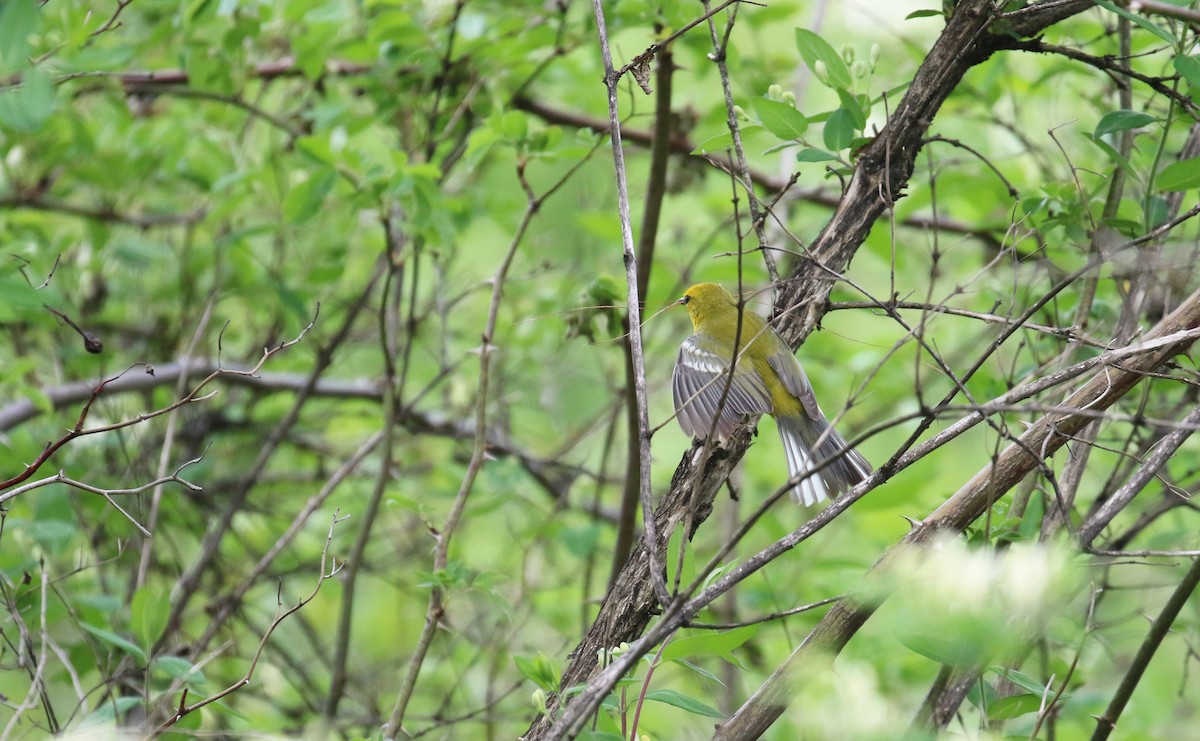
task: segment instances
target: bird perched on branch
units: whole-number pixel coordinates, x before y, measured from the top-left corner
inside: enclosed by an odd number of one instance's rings
[[[811,384],[788,344],[760,317],[751,311],[741,311],[737,300],[719,284],[701,283],[689,288],[678,302],[687,307],[695,333],[682,343],[673,373],[673,395],[677,418],[684,432],[702,440],[714,433],[720,441],[726,439],[745,418],[767,413],[775,419],[786,454],[793,499],[808,506],[840,494],[870,475],[872,466],[833,429],[818,406]],[[739,312],[742,318],[739,338],[738,323]],[[819,473],[810,473],[824,463]]]

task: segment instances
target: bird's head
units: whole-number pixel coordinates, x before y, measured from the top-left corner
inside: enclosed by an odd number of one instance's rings
[[[708,319],[717,318],[726,313],[735,314],[737,307],[737,300],[720,285],[713,283],[700,283],[690,287],[679,300],[680,304],[686,306],[694,327],[698,330],[702,322]]]

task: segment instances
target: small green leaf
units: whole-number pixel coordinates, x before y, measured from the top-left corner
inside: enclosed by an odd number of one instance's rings
[[[987,709],[988,719],[993,720],[1009,720],[1031,712],[1037,712],[1041,706],[1041,697],[1033,694],[1022,694],[997,699]]]
[[[331,168],[322,168],[313,174],[305,181],[289,189],[283,200],[283,214],[287,222],[294,224],[301,224],[316,215],[325,198],[332,189],[336,181],[336,171]]]
[[[297,138],[294,146],[297,151],[310,157],[315,163],[332,166],[336,164],[336,158],[333,152],[329,136],[325,135],[315,136],[310,135]]]
[[[138,646],[132,642],[110,631],[85,623],[81,622],[80,625],[84,630],[92,634],[104,642],[119,648],[133,656],[143,663],[146,661],[146,653]]]
[[[173,680],[184,680],[190,687],[197,687],[206,681],[205,676],[201,670],[184,658],[177,656],[159,656],[152,661],[152,666],[154,670]]]
[[[921,10],[917,10],[910,13],[906,16],[904,20],[916,19],[919,18],[943,16],[945,15],[943,11],[931,9],[923,9]]]
[[[1030,541],[1034,540],[1040,531],[1044,515],[1044,499],[1035,493],[1029,500],[1018,527],[1018,534],[1022,540]]]
[[[824,84],[835,89],[840,88],[850,88],[852,83],[850,72],[844,61],[831,45],[814,32],[803,28],[797,28],[795,32],[798,49],[805,63],[816,75],[816,64],[819,60],[824,64],[827,74],[827,80],[821,80]]]
[[[33,133],[39,130],[49,117],[54,113],[58,106],[55,87],[48,74],[38,67],[25,72],[19,85],[0,92],[0,126],[21,133]]]
[[[695,578],[696,559],[690,548],[690,541],[685,541],[683,534],[685,529],[681,524],[676,526],[672,532],[668,542],[667,561],[667,573],[673,579],[678,575],[679,581],[684,584],[690,584]]]
[[[14,270],[7,274],[0,273],[0,295],[4,296],[4,300],[0,302],[0,321],[13,321],[28,313],[40,311],[41,305],[44,301],[26,279]]]
[[[1169,217],[1168,204],[1166,200],[1160,196],[1152,196],[1145,201],[1144,217],[1146,225],[1152,229],[1162,225],[1166,223]]]
[[[823,133],[824,144],[829,150],[838,151],[848,148],[854,139],[854,116],[847,110],[840,108],[831,114],[824,126]]]
[[[969,645],[965,640],[948,637],[929,635],[912,635],[901,638],[901,642],[912,651],[945,665],[953,667],[969,666],[977,662],[984,647]]]
[[[677,659],[676,662],[709,680],[723,687],[727,685],[711,672],[685,659]]]
[[[1200,158],[1192,158],[1173,163],[1162,170],[1159,174],[1156,181],[1159,190],[1170,191],[1185,191],[1200,185]]]
[[[143,700],[139,697],[121,697],[107,700],[81,722],[81,727],[107,724],[115,721],[117,717],[138,706]]]
[[[778,138],[786,140],[794,140],[802,136],[807,129],[808,125],[807,119],[793,106],[779,101],[775,101],[764,97],[755,99],[754,106],[764,127]]]
[[[744,644],[757,632],[757,626],[752,625],[721,632],[706,631],[700,634],[674,640],[664,648],[661,659],[668,661],[699,656],[719,656],[732,659],[730,652]]]
[[[1093,136],[1088,136],[1084,136],[1094,144],[1112,159],[1131,176],[1136,178],[1140,176],[1133,168],[1130,162],[1114,148],[1104,140]]]
[[[1197,56],[1179,55],[1173,59],[1173,65],[1175,69],[1188,83],[1191,88],[1200,88],[1200,60]]]
[[[1168,44],[1174,45],[1176,41],[1173,35],[1166,30],[1155,24],[1143,16],[1133,13],[1126,9],[1118,6],[1108,0],[1095,0],[1096,4],[1111,12],[1123,17],[1157,36]]]
[[[699,144],[690,154],[696,155],[702,155],[726,150],[732,148],[732,134],[727,131],[708,138]],[[764,130],[764,127],[752,124],[740,127],[741,138],[744,143],[753,135]]]
[[[1029,676],[1017,670],[1000,666],[991,666],[990,668],[995,674],[1008,680],[1014,684],[1032,694],[1040,696],[1046,691],[1046,685]]]
[[[1145,113],[1127,110],[1117,110],[1105,114],[1097,124],[1093,136],[1098,138],[1107,134],[1127,130],[1136,129],[1159,120],[1155,117]]]
[[[838,89],[837,92],[841,104],[841,108],[850,113],[853,119],[853,123],[856,130],[861,130],[865,128],[866,124],[866,113],[857,97],[848,91],[843,89]]]
[[[558,536],[568,551],[579,558],[586,558],[596,552],[599,544],[602,528],[595,524],[590,524],[565,528]],[[602,310],[593,313],[589,316],[589,320],[598,322],[602,316],[607,318],[612,312]],[[616,305],[616,301],[592,302],[592,306],[609,306]]]
[[[646,699],[667,704],[701,716],[724,719],[725,714],[695,699],[669,689],[649,691],[646,695]]]
[[[28,67],[29,37],[37,31],[41,20],[40,6],[37,0],[5,0],[0,6],[0,72],[13,72]]]
[[[532,681],[538,686],[548,692],[557,692],[561,673],[557,663],[540,652],[536,657],[514,656],[513,660],[521,674]]]
[[[130,628],[142,647],[148,650],[157,642],[165,629],[169,614],[169,594],[167,590],[152,585],[142,585],[134,594],[130,607]]]
[[[967,699],[972,705],[981,710],[985,710],[996,698],[996,693],[991,684],[985,681],[972,682],[967,694]]]
[[[811,163],[831,161],[838,161],[838,157],[830,152],[815,148],[806,148],[797,153],[796,157],[796,161],[802,163]]]

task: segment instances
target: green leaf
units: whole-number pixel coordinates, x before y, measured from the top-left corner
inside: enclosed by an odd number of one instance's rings
[[[169,614],[169,591],[156,586],[144,585],[134,593],[130,608],[130,628],[142,647],[148,650],[157,642],[165,629]]]
[[[1040,531],[1044,515],[1044,499],[1035,492],[1028,502],[1018,527],[1018,533],[1021,540],[1030,541],[1034,540]]]
[[[805,63],[820,80],[820,76],[816,75],[816,61],[823,62],[827,72],[827,80],[820,81],[832,88],[851,88],[852,80],[848,67],[831,45],[814,32],[803,28],[797,28],[795,33],[798,49]]]
[[[901,642],[912,651],[945,665],[953,667],[970,666],[978,660],[983,647],[970,645],[962,638],[957,639],[953,637],[928,635],[911,635],[901,638]]]
[[[311,175],[308,179],[289,190],[283,199],[283,215],[290,224],[300,224],[312,218],[317,212],[336,182],[337,172],[331,168],[322,168]]]
[[[985,710],[996,698],[996,693],[991,684],[985,681],[972,682],[967,694],[967,699],[972,705],[981,710]]]
[[[674,640],[664,648],[661,659],[668,661],[699,656],[719,656],[734,661],[730,652],[744,644],[757,632],[758,626],[751,625],[722,632],[706,631],[700,634]]]
[[[559,535],[559,539],[571,554],[582,559],[596,552],[600,541],[602,529],[599,525],[592,524],[565,528]],[[591,305],[614,305],[615,301],[594,301]],[[601,312],[596,312],[587,317],[589,321],[598,321]]]
[[[0,72],[15,72],[28,67],[29,37],[37,31],[41,20],[39,4],[36,0],[6,0],[0,4]]]
[[[995,674],[1008,680],[1029,693],[1034,694],[1040,697],[1046,690],[1046,685],[1029,676],[1017,670],[1000,666],[991,666],[990,668]]]
[[[1108,0],[1095,0],[1096,4],[1124,18],[1150,32],[1157,36],[1168,44],[1174,45],[1176,41],[1175,37],[1166,30],[1157,25],[1140,15],[1133,13],[1126,9],[1118,6]]]
[[[815,148],[807,148],[797,153],[796,157],[796,161],[802,163],[811,163],[831,161],[838,161],[838,157],[827,151]]]
[[[102,628],[97,627],[81,621],[80,625],[83,629],[92,634],[104,642],[121,649],[135,657],[143,664],[146,660],[146,654],[139,646],[117,634]]]
[[[57,553],[63,550],[71,539],[77,532],[76,524],[70,521],[57,519],[39,519],[25,523],[23,528],[24,532],[35,538],[42,547],[53,553]]]
[[[1093,136],[1084,136],[1112,159],[1133,178],[1138,179],[1140,174],[1133,168],[1132,164],[1113,147],[1104,140]]]
[[[1117,110],[1105,114],[1096,125],[1093,136],[1098,138],[1107,134],[1141,127],[1158,120],[1156,117],[1145,113],[1127,110]]]
[[[857,97],[848,91],[843,89],[838,89],[837,92],[841,104],[841,108],[852,114],[855,130],[860,130],[864,129],[866,125],[866,113]]]
[[[295,142],[295,150],[311,158],[317,164],[332,166],[337,165],[337,159],[332,150],[329,136],[325,135],[315,136],[310,135],[297,138]]]
[[[1033,694],[1022,694],[997,699],[987,709],[988,719],[993,720],[1009,720],[1031,712],[1037,712],[1041,706],[1041,697]]]
[[[115,721],[117,717],[138,706],[143,701],[138,697],[119,697],[105,702],[81,722],[81,727],[107,724]]]
[[[1162,170],[1157,177],[1156,184],[1159,190],[1170,191],[1185,191],[1200,185],[1200,158],[1192,158],[1173,163]]]
[[[725,714],[695,699],[669,689],[649,691],[646,695],[646,699],[667,704],[701,716],[724,719]]]
[[[943,16],[945,15],[944,11],[931,9],[923,9],[921,10],[917,10],[910,13],[906,16],[904,20],[916,19],[919,18]]]
[[[0,126],[24,134],[37,132],[58,107],[56,89],[48,74],[39,68],[34,68],[24,73],[19,86],[9,88],[0,92]]]
[[[667,573],[673,580],[678,573],[680,582],[684,584],[689,584],[695,579],[696,560],[690,548],[690,542],[684,540],[684,526],[679,523],[672,532],[668,542],[667,561]],[[680,564],[681,555],[683,560]]]
[[[1191,88],[1200,88],[1200,60],[1197,56],[1181,55],[1177,55],[1173,60],[1173,65],[1175,69],[1188,83]]]
[[[848,148],[854,139],[854,116],[847,110],[840,108],[831,114],[824,127],[823,134],[824,144],[829,150],[838,151]]]
[[[790,140],[797,139],[802,136],[807,129],[808,125],[807,118],[792,105],[764,97],[755,99],[754,106],[764,127],[773,134],[781,139]]]
[[[699,144],[690,154],[696,155],[702,155],[714,152],[720,152],[732,148],[732,134],[727,131],[710,137]],[[743,144],[753,135],[764,130],[762,126],[751,124],[740,127],[740,132]]]
[[[204,673],[189,661],[179,656],[159,656],[152,661],[152,667],[155,671],[160,672],[171,680],[185,680],[189,686],[196,687],[203,684],[206,680]]]
[[[1169,217],[1168,204],[1166,200],[1160,196],[1152,196],[1145,201],[1144,219],[1147,226],[1152,229],[1166,223]]]
[[[723,687],[727,686],[721,679],[711,672],[685,659],[677,659],[676,663],[681,665],[689,669],[703,677]]]
[[[556,662],[540,652],[536,657],[513,656],[513,660],[521,674],[532,681],[541,688],[549,692],[557,692],[559,685],[559,679],[561,675],[560,669]]]
[[[0,296],[4,297],[0,304],[0,321],[14,321],[31,312],[38,312],[43,301],[36,291],[22,275],[15,270],[7,273],[0,273]],[[36,270],[29,268],[30,274],[37,274]]]

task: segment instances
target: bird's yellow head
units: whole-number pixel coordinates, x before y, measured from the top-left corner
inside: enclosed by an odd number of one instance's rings
[[[713,283],[702,283],[690,286],[678,302],[686,306],[695,329],[699,330],[701,323],[707,320],[719,318],[727,314],[736,316],[737,306],[737,301],[731,294],[720,285]]]

